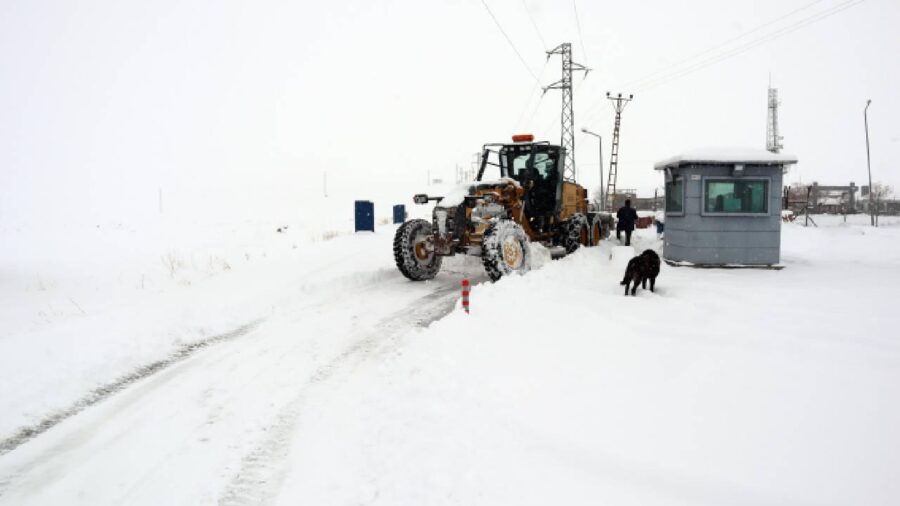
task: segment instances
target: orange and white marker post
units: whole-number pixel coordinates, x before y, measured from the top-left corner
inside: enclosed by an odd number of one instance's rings
[[[470,287],[470,283],[468,279],[462,279],[462,305],[465,312],[469,315],[469,301]]]

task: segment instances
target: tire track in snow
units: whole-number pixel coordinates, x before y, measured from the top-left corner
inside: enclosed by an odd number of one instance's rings
[[[67,408],[51,413],[35,424],[21,428],[11,436],[0,441],[0,457],[25,443],[35,438],[65,420],[75,415],[135,383],[189,357],[198,351],[213,345],[228,341],[245,335],[254,329],[261,323],[263,319],[257,319],[228,332],[216,335],[203,340],[183,345],[164,359],[156,361],[141,367],[111,382],[96,388]],[[0,483],[0,495],[2,495],[3,483]]]
[[[400,338],[411,329],[424,327],[447,314],[456,305],[458,287],[453,284],[439,289],[380,320],[372,329],[332,360],[315,370],[298,394],[276,416],[263,441],[242,459],[240,468],[218,500],[219,506],[234,506],[268,504],[277,496],[284,478],[291,445],[292,436],[303,409],[309,390],[328,381],[339,373],[347,372],[379,352],[384,353],[400,347]]]

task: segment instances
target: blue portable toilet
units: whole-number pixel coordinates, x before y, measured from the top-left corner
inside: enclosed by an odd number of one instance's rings
[[[355,231],[374,231],[374,204],[370,201],[357,200],[355,203]]]
[[[405,221],[405,205],[393,205],[393,224],[399,224]]]

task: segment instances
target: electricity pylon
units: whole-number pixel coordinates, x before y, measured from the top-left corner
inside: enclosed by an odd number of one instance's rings
[[[608,211],[613,211],[613,207],[615,195],[617,179],[617,171],[619,147],[621,116],[622,112],[629,102],[633,99],[633,95],[629,95],[626,99],[621,93],[614,97],[607,91],[607,98],[612,101],[615,112],[615,119],[612,144],[612,149],[608,174],[605,206]]]
[[[563,162],[563,179],[569,181],[575,181],[576,177],[575,154],[575,139],[572,85],[572,71],[584,71],[586,76],[590,69],[572,61],[571,43],[563,43],[546,53],[548,59],[556,53],[562,56],[562,79],[543,88],[544,93],[551,89],[560,89],[562,93],[561,132],[561,145],[567,151]]]

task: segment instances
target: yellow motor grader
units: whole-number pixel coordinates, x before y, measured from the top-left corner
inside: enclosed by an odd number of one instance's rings
[[[525,272],[530,268],[530,241],[539,242],[549,247],[561,246],[568,254],[583,246],[598,245],[604,231],[599,216],[589,213],[586,189],[574,182],[563,179],[561,168],[566,153],[563,147],[545,142],[534,142],[532,135],[515,135],[511,144],[484,144],[482,151],[481,164],[475,181],[463,184],[442,197],[419,194],[414,196],[414,203],[421,204],[436,201],[431,220],[415,219],[407,221],[398,228],[393,245],[396,264],[401,273],[411,280],[433,279],[440,269],[442,258],[459,253],[481,257],[488,276],[495,281],[504,275]],[[490,167],[494,173],[491,180],[485,177]]]

